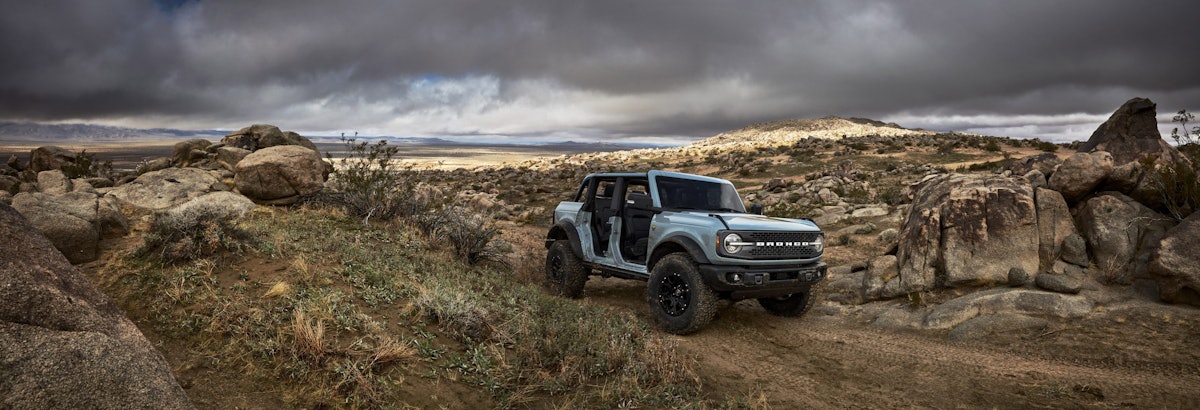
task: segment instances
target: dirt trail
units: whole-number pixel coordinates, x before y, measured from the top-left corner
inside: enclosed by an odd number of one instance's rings
[[[1196,351],[1198,347],[1193,336],[1190,346],[1164,346],[1160,349],[1136,349],[1147,343],[1173,343],[1190,337],[1149,337],[1159,331],[1194,332],[1195,326],[1172,326],[1150,332],[1129,322],[1125,328],[1109,328],[1100,333],[1067,332],[1065,337],[1050,337],[1048,333],[1016,335],[972,342],[953,342],[936,332],[907,332],[875,329],[853,315],[830,315],[815,311],[800,319],[783,319],[771,316],[749,300],[723,307],[714,323],[697,334],[672,338],[698,360],[698,369],[710,398],[739,395],[764,396],[772,408],[948,408],[967,407],[1014,408],[1047,407],[1104,408],[1115,407],[1200,408],[1200,362],[1171,362],[1195,354],[1169,354],[1180,349]],[[644,283],[594,278],[587,283],[586,302],[632,310],[644,320],[650,320],[643,296]],[[1105,338],[1095,349],[1077,347],[1093,344],[1078,337]],[[1112,348],[1119,359],[1103,351]]]

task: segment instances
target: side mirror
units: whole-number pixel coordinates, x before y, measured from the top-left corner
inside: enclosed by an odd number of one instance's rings
[[[753,203],[750,209],[750,213],[758,215],[762,215],[763,211],[763,208],[761,204],[757,203]]]

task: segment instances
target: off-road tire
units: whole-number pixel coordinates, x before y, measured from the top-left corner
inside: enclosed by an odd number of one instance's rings
[[[588,271],[584,266],[581,261],[574,253],[568,240],[556,240],[548,250],[545,268],[544,285],[550,293],[571,298],[581,297],[585,283],[588,278]]]
[[[718,297],[704,282],[694,261],[685,253],[674,253],[665,256],[655,264],[651,273],[647,289],[647,294],[652,313],[660,329],[673,334],[687,334],[695,332],[709,323],[715,315]]]
[[[773,315],[787,317],[799,317],[806,313],[814,304],[816,299],[818,299],[818,286],[814,285],[809,291],[805,292],[792,294],[784,297],[770,298],[761,298],[757,299],[758,303],[766,310]]]

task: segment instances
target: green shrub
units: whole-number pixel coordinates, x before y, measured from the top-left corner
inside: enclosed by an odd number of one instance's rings
[[[1000,152],[1001,148],[998,142],[993,139],[989,139],[987,143],[982,147],[983,150],[989,152]]]
[[[1060,146],[1051,142],[1047,142],[1036,139],[1035,138],[1032,142],[1034,147],[1044,152],[1056,152],[1060,147]]]
[[[74,161],[67,161],[61,168],[61,170],[67,178],[107,177],[111,175],[113,170],[111,161],[106,161],[102,163],[97,162],[94,155],[90,154],[83,150],[76,156]]]
[[[332,174],[333,187],[342,193],[337,200],[350,214],[363,218],[365,224],[372,217],[388,220],[398,217],[416,215],[432,207],[432,198],[416,194],[416,184],[411,177],[413,173],[413,165],[401,163],[398,158],[400,148],[387,145],[386,140],[381,140],[373,144],[358,142],[354,139],[342,138],[347,150],[347,156],[334,162],[332,154],[326,153],[328,159],[337,164]]]

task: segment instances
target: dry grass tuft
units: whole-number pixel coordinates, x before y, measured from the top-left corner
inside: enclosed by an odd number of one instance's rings
[[[390,363],[408,361],[417,357],[417,350],[409,344],[386,337],[381,340],[372,357],[371,362],[373,366],[378,366]]]
[[[281,281],[274,284],[267,292],[263,294],[262,298],[270,298],[287,295],[292,291],[292,287],[288,282]]]
[[[326,352],[325,341],[325,330],[323,322],[317,320],[314,326],[306,317],[302,309],[295,309],[293,325],[294,333],[294,341],[293,348],[298,356],[305,357],[317,361],[321,360]]]

